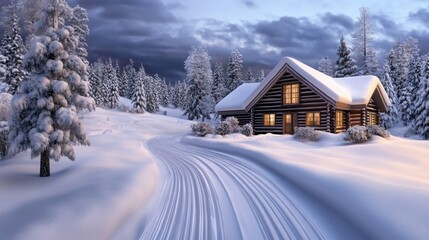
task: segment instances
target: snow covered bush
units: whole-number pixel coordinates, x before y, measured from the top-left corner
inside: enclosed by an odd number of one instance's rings
[[[0,121],[8,121],[8,119],[11,113],[11,101],[13,96],[7,93],[0,93]]]
[[[376,135],[387,139],[388,138],[390,137],[390,133],[384,128],[378,125],[371,125],[367,127],[368,131],[368,132],[370,135],[371,136]]]
[[[213,132],[213,130],[209,123],[205,122],[198,122],[200,123],[192,124],[191,127],[192,131],[196,136],[203,137],[208,134],[214,133]]]
[[[238,119],[234,117],[227,117],[225,120],[226,123],[227,121],[230,125],[231,129],[231,133],[238,133],[240,132],[240,128]]]
[[[311,127],[299,127],[295,129],[295,133],[294,138],[300,141],[305,142],[312,141],[310,142],[315,142],[319,141],[321,137],[320,133],[313,128]]]
[[[223,136],[229,134],[231,134],[233,131],[233,127],[232,127],[230,122],[226,121],[223,121],[216,125],[215,131],[217,135],[221,135]]]
[[[364,126],[354,126],[347,129],[346,133],[347,135],[345,139],[347,141],[349,141],[353,143],[363,143],[369,140],[371,136],[369,133],[368,128]]]
[[[240,133],[244,135],[249,137],[253,136],[254,133],[252,124],[250,123],[246,123],[248,124],[243,125],[240,130]]]
[[[8,125],[6,121],[0,121],[0,158],[2,158],[5,156],[6,156],[8,149],[8,138],[9,130]]]

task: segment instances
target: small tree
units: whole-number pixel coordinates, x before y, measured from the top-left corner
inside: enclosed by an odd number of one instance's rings
[[[230,56],[227,70],[227,74],[226,83],[224,84],[226,91],[226,95],[233,91],[239,86],[243,83],[242,74],[243,62],[241,53],[237,50],[233,50],[235,51],[232,51]]]
[[[343,36],[342,35],[340,42],[340,44],[337,50],[337,54],[338,58],[336,62],[335,69],[334,77],[345,77],[354,76],[356,73],[357,68],[355,60],[352,58],[350,49],[347,46]]]
[[[323,57],[319,62],[319,65],[318,70],[323,73],[329,76],[332,76],[333,74],[332,64],[331,60],[327,57]]]
[[[81,109],[93,110],[95,105],[94,100],[88,96],[88,83],[82,80],[81,76],[85,74],[87,66],[74,52],[79,40],[74,33],[74,29],[68,26],[59,26],[60,18],[63,18],[69,9],[68,5],[65,0],[52,0],[43,8],[42,17],[38,26],[46,30],[45,35],[34,37],[31,43],[31,47],[25,55],[24,63],[26,68],[32,73],[30,79],[24,81],[22,85],[22,92],[14,96],[12,103],[12,116],[10,122],[10,147],[9,152],[13,155],[30,148],[32,158],[40,156],[40,177],[50,176],[50,159],[59,160],[61,156],[65,156],[72,160],[76,158],[72,144],[90,145],[77,113]]]
[[[144,113],[146,109],[146,99],[145,88],[143,78],[146,76],[143,68],[142,67],[138,73],[137,73],[136,90],[135,90],[132,98],[132,102],[134,110],[138,113]]]

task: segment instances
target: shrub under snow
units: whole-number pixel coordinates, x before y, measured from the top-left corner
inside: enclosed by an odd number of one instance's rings
[[[231,129],[231,133],[238,133],[240,132],[240,128],[238,119],[234,117],[227,117],[225,120],[226,123],[227,121],[230,125]]]
[[[353,143],[363,143],[369,140],[371,136],[368,131],[368,128],[364,126],[354,126],[347,129],[347,135],[345,139],[347,141],[349,141]]]
[[[216,134],[224,136],[224,135],[231,134],[233,131],[233,127],[232,127],[230,122],[228,121],[222,121],[217,125],[215,129],[216,133]]]
[[[314,142],[319,141],[321,137],[320,133],[313,128],[311,127],[300,127],[296,128],[294,137],[300,141],[305,142],[310,141]]]
[[[203,137],[208,134],[211,134],[213,132],[212,128],[209,123],[203,122],[198,122],[200,123],[192,124],[191,127],[192,131],[196,136]]]
[[[367,127],[368,131],[371,136],[374,135],[376,135],[384,138],[388,138],[390,137],[390,133],[384,128],[378,125],[371,125]]]
[[[382,127],[381,127],[377,125],[372,125],[368,126],[354,126],[349,128],[346,133],[347,133],[345,140],[354,143],[363,143],[367,141],[374,135],[376,135],[384,138],[388,138],[390,137],[390,133]]]
[[[252,136],[253,136],[254,133],[252,124],[250,123],[246,123],[248,124],[243,125],[240,130],[241,134],[242,134],[249,137]]]

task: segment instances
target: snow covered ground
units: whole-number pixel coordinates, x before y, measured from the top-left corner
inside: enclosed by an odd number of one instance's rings
[[[189,135],[191,122],[184,120],[179,110],[165,109],[168,115],[135,114],[97,109],[96,112],[85,114],[83,118],[91,143],[90,147],[76,147],[78,159],[74,162],[62,158],[59,163],[51,162],[51,178],[38,178],[39,159],[31,160],[28,152],[0,162],[0,237],[5,239],[149,239],[153,237],[194,238],[252,238],[256,236],[263,238],[285,236],[312,239],[320,237],[327,239],[425,239],[429,234],[429,211],[426,206],[429,199],[429,142],[393,137],[389,140],[377,138],[366,144],[350,145],[344,142],[341,135],[324,134],[320,143],[301,143],[288,136],[261,135],[250,138],[238,135],[198,138]]]
[[[366,144],[354,145],[345,143],[342,134],[336,135],[324,133],[320,142],[316,143],[299,143],[290,136],[261,135],[250,138],[240,135],[228,136],[224,139],[218,136],[202,138],[186,137],[184,141],[195,145],[240,156],[259,165],[263,165],[270,171],[276,173],[301,192],[293,195],[293,200],[302,204],[313,221],[327,239],[351,239],[350,232],[342,236],[337,233],[342,229],[326,219],[330,216],[341,220],[353,227],[358,239],[427,239],[429,235],[429,209],[427,205],[429,198],[429,142],[392,137],[388,140],[377,137]],[[320,207],[325,208],[321,213]]]

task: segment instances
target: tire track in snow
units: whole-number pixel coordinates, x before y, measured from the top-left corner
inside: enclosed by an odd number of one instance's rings
[[[298,207],[255,167],[242,159],[231,155],[185,144],[173,137],[159,137],[148,141],[149,150],[157,157],[160,164],[165,167],[166,178],[155,208],[149,216],[149,220],[140,239],[239,239],[243,238],[262,239],[323,239],[318,230]]]

